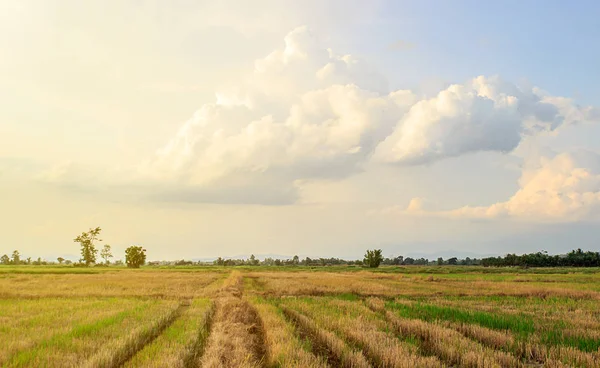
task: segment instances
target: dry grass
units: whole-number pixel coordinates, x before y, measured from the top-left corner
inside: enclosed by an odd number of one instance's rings
[[[0,299],[15,298],[66,297],[128,297],[132,296],[143,297],[192,299],[190,298],[207,296],[223,279],[223,275],[219,273],[201,272],[179,272],[151,271],[145,272],[124,270],[117,272],[109,272],[94,274],[36,274],[0,275]]]
[[[135,270],[57,269],[0,266],[0,366],[117,366],[124,362],[129,366],[281,367],[370,366],[386,367],[439,366],[492,367],[501,366],[600,367],[600,272],[555,273],[518,275],[516,270],[498,273],[454,272],[460,268],[439,268],[440,273],[422,273],[418,271],[435,272],[436,268],[397,268],[408,273],[355,271],[350,268],[325,268],[309,272],[291,268],[286,271],[211,268],[166,270],[150,269]],[[176,310],[182,300],[193,300],[192,304]],[[214,303],[214,314],[211,320],[208,306]]]
[[[341,339],[332,332],[319,327],[307,317],[289,308],[283,307],[283,312],[289,319],[295,323],[301,335],[305,337],[311,341],[313,351],[318,355],[326,358],[330,366],[350,368],[352,367],[361,368],[371,367],[365,356],[358,351],[352,349]]]
[[[266,352],[266,362],[269,367],[326,367],[326,361],[322,358],[318,358],[314,355],[306,350],[306,348],[296,335],[297,333],[293,325],[286,321],[282,312],[274,305],[260,298],[253,298],[252,303],[258,313],[263,324],[263,330],[265,334]]]
[[[361,348],[373,365],[383,367],[441,367],[441,362],[434,357],[424,357],[420,355],[416,347],[401,341],[394,336],[385,332],[386,326],[385,321],[359,302],[354,301],[330,300],[315,299],[311,300],[302,299],[286,301],[286,304],[314,319],[317,324],[323,328],[329,329],[341,335],[352,344]]]
[[[179,303],[168,301],[149,300],[140,303],[133,308],[103,318],[73,326],[67,333],[53,335],[48,339],[43,340],[30,349],[20,351],[9,359],[4,366],[17,366],[72,367],[80,367],[84,365],[91,359],[95,360],[98,354],[105,356],[112,351],[122,351],[123,347],[131,346],[131,342],[153,328],[164,319],[171,315]]]
[[[544,282],[518,283],[512,282],[512,278],[505,276],[477,274],[421,275],[410,275],[389,273],[355,272],[351,273],[322,271],[310,273],[286,272],[249,272],[249,276],[255,278],[264,288],[257,293],[267,296],[318,296],[350,293],[363,296],[380,296],[384,297],[399,296],[430,296],[435,295],[458,296],[506,296],[546,298],[553,297],[563,297],[575,299],[581,299],[600,300],[600,291],[588,287],[589,283],[580,283],[577,278],[570,278],[564,279],[564,275],[543,275],[548,279],[561,282]],[[600,282],[600,277],[595,277],[591,280]]]
[[[49,299],[23,300],[0,300],[0,361],[0,366],[4,364],[14,355],[20,352],[34,349],[45,341],[52,341],[53,337],[67,334],[77,326],[94,323],[101,320],[112,317],[132,308],[139,304],[139,300],[128,298],[119,299],[107,298],[90,298],[75,300],[47,298]]]
[[[128,361],[124,366],[127,367],[169,367],[182,368],[188,366],[201,355],[209,332],[210,323],[214,309],[212,303],[207,299],[199,299],[192,302],[190,306],[183,311],[181,316],[156,339],[152,343],[147,345]]]
[[[142,325],[133,327],[126,336],[121,337],[108,342],[95,354],[83,364],[79,366],[89,368],[101,367],[105,368],[121,366],[158,336],[180,316],[185,307],[181,305],[172,310],[159,314],[156,319],[150,325],[146,326]]]
[[[262,365],[265,353],[262,326],[259,316],[254,309],[246,300],[242,299],[242,279],[239,273],[233,272],[225,282],[216,300],[216,309],[215,316],[205,352],[200,361],[201,366],[206,367],[258,367]]]
[[[563,363],[572,366],[600,366],[600,355],[596,350],[600,344],[597,332],[593,310],[597,308],[594,302],[586,300],[562,299],[549,299],[489,298],[479,299],[460,298],[447,300],[436,297],[431,299],[426,303],[418,303],[404,299],[397,299],[394,304],[407,307],[408,314],[414,318],[419,316],[430,321],[435,315],[436,323],[455,330],[491,348],[508,351],[521,360],[548,365],[559,365]],[[372,308],[381,310],[385,304],[380,300],[370,298],[369,303]],[[590,328],[584,331],[571,325],[580,325],[588,321]],[[484,328],[479,324],[483,324],[495,329]],[[437,312],[428,316],[429,311]]]
[[[456,331],[446,328],[436,324],[425,322],[421,320],[414,320],[402,319],[395,316],[388,310],[385,314],[386,318],[401,336],[414,336],[421,340],[423,348],[428,352],[436,355],[446,362],[451,365],[457,365],[465,367],[518,367],[522,365],[515,357],[507,353],[491,350],[473,341],[466,338],[461,334]]]

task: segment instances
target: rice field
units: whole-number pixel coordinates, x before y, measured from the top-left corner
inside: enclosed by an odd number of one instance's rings
[[[7,367],[600,367],[600,269],[488,269],[473,267],[386,267],[374,271],[348,267],[301,268],[238,267],[234,268],[202,267],[122,269],[118,268],[0,267],[0,366]]]

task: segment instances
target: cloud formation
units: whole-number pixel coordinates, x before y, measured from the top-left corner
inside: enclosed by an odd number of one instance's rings
[[[269,192],[268,178],[285,192],[292,192],[295,180],[345,177],[363,169],[367,162],[382,162],[403,165],[417,165],[478,151],[508,152],[516,148],[524,135],[553,130],[562,125],[595,118],[596,110],[580,108],[567,99],[544,95],[537,89],[523,90],[496,77],[478,77],[464,84],[452,85],[432,99],[420,100],[412,91],[402,90],[388,92],[386,80],[362,61],[350,55],[338,55],[322,46],[307,27],[297,27],[285,37],[285,48],[274,51],[255,62],[254,70],[238,85],[225,88],[216,94],[216,102],[202,106],[156,156],[141,167],[143,173],[156,179],[172,183],[180,183],[197,188],[229,188],[230,181],[235,182],[234,187],[252,186],[259,177],[265,189]]]
[[[241,85],[228,88],[217,94],[217,102],[203,105],[168,143],[158,151],[155,158],[140,167],[143,175],[168,183],[180,183],[196,188],[195,192],[203,188],[213,192],[212,186],[229,190],[233,187],[243,188],[260,182],[267,192],[283,186],[293,189],[295,180],[317,178],[342,178],[361,170],[375,148],[392,130],[397,121],[417,99],[412,92],[399,90],[387,94],[385,80],[362,62],[349,55],[340,56],[320,47],[307,28],[301,26],[286,36],[284,49],[274,51],[264,58],[256,61],[254,70]]]
[[[538,167],[525,169],[519,182],[520,188],[508,201],[497,203],[487,207],[465,207],[448,212],[448,215],[455,217],[483,218],[514,217],[529,219],[562,220],[573,221],[583,219],[598,218],[600,206],[600,155],[587,151],[578,151],[571,153],[562,153],[552,158],[542,157]]]
[[[590,151],[581,150],[554,155],[554,157],[542,156],[533,164],[523,169],[519,184],[519,190],[506,201],[498,202],[488,206],[467,206],[445,211],[423,206],[429,202],[423,198],[412,198],[407,207],[395,206],[370,211],[369,215],[415,216],[476,219],[486,219],[511,218],[529,221],[556,222],[570,222],[582,220],[595,220],[600,219],[600,155]]]
[[[524,90],[497,77],[488,78],[480,76],[462,85],[452,85],[432,99],[417,101],[400,121],[391,135],[386,138],[376,149],[375,158],[382,161],[399,164],[412,165],[428,163],[448,157],[459,156],[470,152],[485,151],[509,152],[518,146],[524,136],[536,134],[542,131],[552,131],[563,125],[589,121],[597,121],[598,109],[577,107],[570,99],[545,95],[537,89]]]
[[[255,61],[253,70],[243,79],[218,91],[214,102],[203,105],[154,156],[138,166],[137,177],[127,179],[134,185],[157,189],[151,196],[158,199],[192,202],[291,204],[298,198],[297,187],[304,180],[340,179],[368,169],[369,164],[420,165],[480,151],[511,152],[527,136],[555,130],[564,125],[600,120],[600,110],[578,106],[570,99],[550,95],[536,88],[524,89],[495,77],[477,77],[462,84],[451,85],[431,99],[423,99],[407,89],[390,91],[386,79],[362,60],[351,55],[341,55],[322,46],[308,28],[303,26],[295,29],[284,37],[284,46]],[[102,174],[79,170],[71,164],[45,174],[44,180],[57,183],[64,179],[67,183],[84,185],[88,179],[108,185],[115,180],[94,178]],[[117,185],[125,185],[121,174],[111,174],[119,179]]]

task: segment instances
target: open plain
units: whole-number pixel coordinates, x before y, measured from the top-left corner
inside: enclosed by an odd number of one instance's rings
[[[600,367],[600,273],[599,269],[521,269],[447,266],[437,267],[383,267],[374,271],[357,267],[147,267],[137,270],[114,267],[81,268],[65,267],[5,266],[0,269],[0,367],[44,366],[51,367],[463,367]]]

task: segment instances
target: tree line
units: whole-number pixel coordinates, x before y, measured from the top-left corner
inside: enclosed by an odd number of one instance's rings
[[[98,243],[103,241],[100,236],[102,230],[99,226],[83,232],[74,239],[74,242],[79,243],[80,247],[81,257],[78,262],[73,262],[62,257],[57,258],[58,264],[72,265],[82,267],[88,267],[98,265],[102,265],[107,266],[111,264],[111,258],[113,258],[112,249],[109,244],[104,244],[100,251],[98,248]],[[140,246],[129,246],[125,251],[125,264],[131,268],[138,268],[146,263],[146,249]],[[41,265],[56,264],[53,262],[49,262],[40,258],[33,262],[30,257],[26,259],[22,259],[19,250],[14,250],[10,258],[6,253],[0,257],[0,264],[7,265]],[[124,264],[120,259],[113,264],[118,265]],[[103,261],[98,262],[98,253],[100,253],[100,257]]]
[[[546,251],[519,255],[511,254],[495,257],[487,257],[479,259],[467,257],[463,259],[456,257],[445,259],[440,257],[434,260],[397,256],[389,258],[383,256],[381,249],[366,250],[363,259],[353,260],[347,260],[333,257],[329,258],[314,258],[306,257],[302,260],[296,255],[288,259],[276,259],[268,257],[261,261],[252,255],[247,259],[227,259],[220,257],[210,263],[181,260],[170,262],[150,262],[149,265],[154,266],[165,264],[170,264],[178,266],[191,265],[242,266],[327,266],[350,265],[373,268],[383,265],[393,266],[432,265],[502,267],[600,267],[600,252],[586,251],[578,249],[562,255],[551,255]],[[88,267],[96,265],[110,265],[113,257],[111,245],[106,244],[99,250],[101,228],[97,227],[81,233],[73,240],[80,245],[81,259],[75,263],[60,257],[56,258],[58,263],[83,267]],[[125,264],[131,268],[138,268],[146,263],[146,249],[140,246],[132,245],[125,250]],[[16,249],[9,257],[6,253],[0,257],[0,264],[7,265],[41,265],[54,264],[39,258],[33,260],[29,257],[24,259]],[[123,261],[118,260],[113,265],[123,265]],[[98,252],[102,261],[98,263]]]
[[[246,259],[227,259],[220,257],[210,263],[200,261],[198,262],[182,260],[171,262],[151,262],[150,265],[170,264],[175,266],[194,265],[239,266],[309,266],[313,267],[324,266],[353,265],[357,266],[375,268],[381,265],[394,266],[426,265],[431,266],[473,266],[498,267],[600,267],[600,252],[585,252],[580,249],[575,250],[563,255],[550,255],[545,251],[521,255],[509,254],[497,257],[473,258],[467,257],[463,258],[453,257],[445,259],[441,257],[436,259],[404,257],[405,256],[383,257],[381,249],[366,250],[363,260],[347,260],[339,258],[313,258],[307,257],[300,259],[297,255],[288,259],[275,259],[268,257],[263,260],[259,260],[253,255]]]
[[[584,251],[577,249],[570,252],[564,255],[551,255],[545,251],[534,253],[520,255],[512,254],[508,254],[503,257],[489,257],[481,259],[481,265],[486,266],[504,267],[509,266],[534,267],[600,267],[600,252]]]

